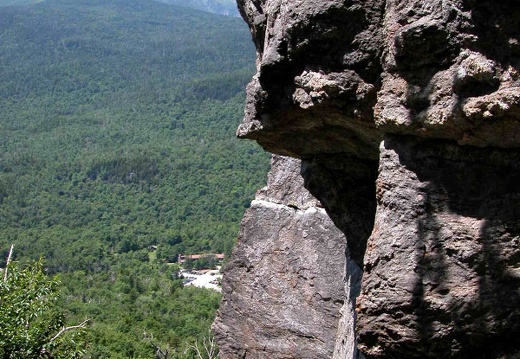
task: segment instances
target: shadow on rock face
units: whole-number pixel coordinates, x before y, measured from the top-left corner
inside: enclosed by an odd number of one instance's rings
[[[363,350],[369,358],[495,358],[517,352],[519,344],[512,340],[520,335],[519,286],[520,282],[520,178],[519,156],[516,151],[464,148],[451,143],[421,142],[408,138],[393,137],[385,140],[382,156],[385,160],[377,180],[378,202],[375,228],[368,245],[361,296],[358,303],[359,315],[358,327]]]
[[[248,87],[244,122],[238,129],[237,136],[255,140],[270,152],[300,158],[309,158],[316,154],[343,153],[364,158],[377,159],[377,145],[383,137],[375,127],[372,112],[375,102],[381,68],[380,61],[382,38],[380,32],[384,3],[380,0],[373,0],[369,2],[353,1],[342,3],[330,0],[317,2],[284,0],[280,2],[268,1],[260,3],[252,2],[240,2],[243,16],[249,24],[257,47],[257,74]]]
[[[462,1],[304,0],[238,0],[242,15],[249,24],[257,49],[257,73],[248,87],[244,121],[236,132],[239,137],[253,139],[270,152],[302,159],[302,172],[306,188],[321,201],[332,221],[345,234],[350,256],[359,264],[365,264],[361,292],[358,302],[360,348],[370,358],[481,358],[510,357],[519,345],[511,341],[519,335],[520,235],[520,171],[518,149],[520,145],[520,10],[517,1]]]
[[[468,0],[461,3],[423,2],[408,1],[391,3],[386,10],[386,37],[382,60],[384,71],[381,76],[382,82],[374,112],[374,117],[378,128],[388,133],[457,141],[461,145],[484,147],[518,148],[520,141],[520,121],[519,73],[520,33],[517,24],[520,13],[520,7],[508,1],[497,4],[487,1],[477,2]]]
[[[315,158],[309,161],[302,161],[302,172],[305,187],[318,198],[335,224],[346,236],[350,256],[358,265],[362,267],[367,240],[372,230],[376,206],[375,199],[375,181],[377,174],[377,162],[361,160],[347,156],[336,155],[325,158]]]

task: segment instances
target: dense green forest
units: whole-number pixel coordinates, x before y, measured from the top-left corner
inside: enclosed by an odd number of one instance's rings
[[[267,155],[252,142],[235,140],[234,131],[242,116],[245,84],[254,72],[254,52],[246,26],[240,19],[220,16],[146,0],[48,0],[32,5],[3,7],[0,12],[0,267],[4,266],[10,244],[14,243],[18,262],[43,257],[49,274],[59,273],[63,287],[63,305],[72,319],[91,318],[89,355],[94,358],[154,358],[149,334],[162,346],[177,348],[179,353],[206,334],[219,301],[219,293],[183,286],[174,263],[179,253],[230,252],[236,236],[240,219],[255,190],[263,185],[268,163]]]

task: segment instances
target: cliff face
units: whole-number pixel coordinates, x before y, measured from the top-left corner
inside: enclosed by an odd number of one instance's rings
[[[382,144],[380,165],[376,191],[377,207],[373,232],[369,239],[365,256],[361,295],[357,298],[359,319],[357,323],[360,347],[370,357],[443,358],[497,358],[503,354],[509,357],[520,349],[517,339],[520,332],[520,189],[519,154],[511,151],[471,148],[440,142],[424,142],[414,139],[388,136]]]
[[[520,344],[514,341],[520,334],[520,30],[520,6],[513,1],[428,1],[239,0],[240,13],[249,24],[257,50],[257,73],[250,83],[244,121],[238,130],[238,136],[256,140],[268,151],[300,159],[304,186],[318,199],[339,231],[331,246],[331,229],[321,233],[322,226],[283,207],[268,207],[273,217],[265,222],[258,203],[254,202],[243,222],[241,236],[226,274],[224,300],[215,327],[223,358],[356,358],[355,340],[366,358],[492,358],[520,356]],[[291,278],[291,263],[304,263],[315,275],[312,279],[334,284],[335,299],[315,301],[309,282]],[[300,186],[293,170],[284,172],[290,160],[284,159],[276,167],[277,184],[266,198],[278,198],[286,189]],[[284,255],[266,265],[250,264],[253,257],[259,263],[286,245]],[[264,281],[287,289],[270,292],[272,285],[258,286]],[[313,230],[312,241],[294,240]],[[305,326],[294,318],[306,318]]]
[[[223,283],[224,298],[214,327],[223,357],[242,358],[330,358],[334,350],[338,324],[343,306],[354,306],[347,299],[344,282],[347,268],[345,236],[334,225],[318,201],[303,188],[303,181],[300,175],[300,160],[274,156],[267,186],[259,191],[243,219],[237,245],[227,266]],[[353,321],[347,329],[354,331]]]

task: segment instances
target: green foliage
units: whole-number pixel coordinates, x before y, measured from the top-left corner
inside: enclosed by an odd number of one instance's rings
[[[36,5],[3,8],[0,12],[0,217],[0,267],[12,242],[17,245],[20,263],[45,257],[48,272],[61,274],[64,296],[60,303],[67,317],[76,323],[86,317],[92,318],[88,354],[94,358],[153,358],[153,348],[144,340],[143,332],[152,333],[161,345],[183,350],[206,334],[217,308],[220,294],[205,290],[182,286],[171,265],[179,253],[230,252],[237,234],[240,219],[255,190],[263,185],[269,157],[254,143],[236,140],[234,133],[243,113],[244,87],[254,70],[254,52],[247,27],[240,19],[213,15],[145,0],[47,0]]]
[[[178,266],[161,263],[143,263],[136,259],[128,258],[105,273],[87,273],[79,271],[63,275],[65,307],[69,309],[69,317],[78,320],[85,314],[93,320],[89,332],[89,340],[92,344],[89,353],[92,358],[154,358],[154,349],[149,340],[151,335],[154,339],[154,343],[163,348],[169,347],[180,355],[196,342],[205,336],[212,322],[221,297],[220,293],[190,286],[182,287],[182,279],[178,275]]]
[[[8,273],[4,280],[0,280],[0,357],[7,359],[22,359],[41,358],[50,353],[53,358],[79,358],[84,352],[84,330],[80,327],[73,330],[63,331],[65,325],[63,310],[58,306],[59,290],[59,283],[56,277],[48,277],[44,272],[41,260],[21,269],[16,263],[10,263],[7,268]]]
[[[254,56],[245,25],[238,19],[217,16],[147,1],[61,1],[47,1],[30,7],[6,8],[0,12],[1,53],[0,86],[0,251],[14,241],[23,255],[34,259],[45,256],[51,271],[106,270],[114,259],[113,254],[145,249],[152,245],[168,247],[168,251],[159,251],[159,260],[172,260],[170,253],[230,252],[244,208],[248,206],[254,191],[262,185],[268,160],[263,151],[250,142],[235,140],[234,132],[241,117],[244,98],[243,89],[253,70]]]

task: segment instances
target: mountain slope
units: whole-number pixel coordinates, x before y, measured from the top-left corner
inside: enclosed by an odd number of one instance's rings
[[[182,6],[196,9],[218,14],[238,17],[239,15],[237,5],[235,0],[155,0],[168,4]]]
[[[244,87],[254,70],[254,53],[247,28],[240,20],[150,1],[49,0],[35,5],[3,8],[0,12],[0,198],[0,267],[4,264],[9,244],[14,243],[18,260],[45,257],[50,272],[61,272],[66,289],[64,303],[72,317],[91,317],[93,321],[91,355],[98,358],[153,357],[153,347],[142,338],[142,332],[153,333],[155,340],[162,345],[182,348],[206,333],[219,300],[218,295],[207,295],[179,284],[174,267],[165,265],[164,261],[175,261],[179,253],[229,252],[235,240],[239,221],[255,190],[263,183],[268,164],[267,155],[253,143],[235,140],[234,131],[243,113]]]
[[[62,232],[64,227],[75,232],[84,227],[98,227],[100,217],[106,222],[102,230],[110,240],[107,249],[116,247],[120,237],[110,229],[112,221],[131,227],[128,234],[139,232],[139,248],[165,241],[171,236],[182,235],[184,244],[204,238],[209,243],[188,245],[193,250],[223,250],[231,245],[241,212],[254,187],[250,186],[249,195],[238,189],[240,176],[248,184],[250,176],[258,176],[259,149],[233,138],[233,129],[241,116],[242,89],[250,74],[253,55],[247,41],[248,34],[238,19],[220,17],[151,2],[48,1],[28,8],[7,8],[0,15],[2,65],[0,73],[2,152],[0,163],[3,193],[2,220],[3,246],[38,227],[36,237],[67,237],[54,232]],[[135,219],[143,217],[143,201],[155,202],[153,211],[148,207],[150,225],[137,225]],[[49,256],[46,251],[36,250],[33,243],[28,251]],[[104,205],[96,209],[96,202]]]

